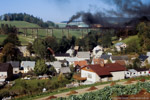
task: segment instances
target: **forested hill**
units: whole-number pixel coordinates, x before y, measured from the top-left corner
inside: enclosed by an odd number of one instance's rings
[[[24,13],[10,13],[12,14],[8,13],[10,14],[5,14],[0,16],[0,20],[5,21],[26,21],[27,22],[36,24],[40,26],[41,27],[46,28],[54,26],[53,27],[56,25],[54,23],[50,21],[44,22],[41,18],[35,17],[35,16]]]

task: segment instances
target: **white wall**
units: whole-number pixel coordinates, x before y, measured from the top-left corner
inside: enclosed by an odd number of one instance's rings
[[[125,71],[120,71],[116,72],[111,72],[112,76],[113,76],[112,79],[113,81],[118,80],[124,79],[125,77]]]
[[[7,78],[7,72],[0,72],[0,79]]]
[[[58,60],[65,60],[66,58],[70,58],[68,57],[54,57]]]
[[[87,81],[98,82],[100,81],[100,78],[96,73],[83,70],[81,70],[81,77],[86,77],[87,79]]]

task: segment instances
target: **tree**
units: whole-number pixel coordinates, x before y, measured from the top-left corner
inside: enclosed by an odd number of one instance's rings
[[[48,72],[48,68],[47,65],[46,65],[44,60],[38,60],[36,63],[34,70],[34,71],[36,74],[37,75],[42,75],[47,73]]]
[[[11,43],[15,46],[20,46],[21,44],[21,42],[20,42],[18,37],[17,34],[9,34],[7,38],[3,41],[3,45],[6,45],[7,43]]]
[[[47,49],[45,45],[44,44],[44,40],[40,39],[35,39],[33,43],[33,49],[34,51],[37,55],[38,56],[42,58],[46,58],[46,53]]]
[[[65,36],[64,35],[60,41],[59,46],[59,52],[64,53],[71,47],[70,42],[70,40]]]
[[[28,52],[29,50],[30,56],[33,52],[33,47],[32,43],[28,43],[27,48]]]
[[[14,60],[18,60],[20,55],[19,56],[20,52],[19,49],[15,48],[15,45],[11,43],[7,43],[4,47],[2,51],[3,57],[4,62]]]
[[[55,76],[56,72],[56,70],[52,65],[49,69],[49,74],[53,76]]]
[[[134,69],[139,68],[140,68],[141,64],[140,59],[136,58],[133,62],[133,67]]]

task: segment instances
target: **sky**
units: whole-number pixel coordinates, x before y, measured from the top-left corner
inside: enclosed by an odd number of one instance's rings
[[[115,9],[114,5],[112,3],[108,3],[112,0],[1,0],[0,7],[0,15],[2,15],[8,13],[25,13],[30,14],[43,19],[45,21],[51,21],[55,22],[68,21],[71,17],[73,15],[80,11],[89,12],[103,11],[108,10]],[[147,3],[148,0],[141,0],[144,1]]]
[[[105,0],[1,0],[0,7],[0,15],[2,15],[6,13],[24,13],[31,14],[37,17],[41,18],[45,21],[49,20],[51,21],[58,22],[65,21],[69,20],[70,17],[77,12],[82,11],[88,12],[86,11],[94,12],[99,10],[103,10],[108,8],[111,9],[110,5],[106,4]]]

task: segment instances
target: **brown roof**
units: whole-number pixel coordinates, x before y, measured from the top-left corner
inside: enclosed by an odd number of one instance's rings
[[[76,61],[74,62],[75,66],[77,65],[81,66],[88,65],[87,61],[85,60],[81,61]]]
[[[90,65],[84,66],[87,67],[88,67],[92,70],[97,74],[100,76],[111,75],[110,71],[111,72],[119,71],[123,71],[127,69],[123,66],[117,63],[109,63],[111,64],[107,64],[103,67],[99,65],[101,64]]]
[[[98,58],[93,58],[94,65],[95,64],[99,64],[104,63],[104,59]]]
[[[116,60],[115,63],[117,63],[121,65],[126,65],[124,60]]]
[[[4,72],[8,71],[9,67],[12,67],[11,64],[7,63],[0,63],[0,72]]]

